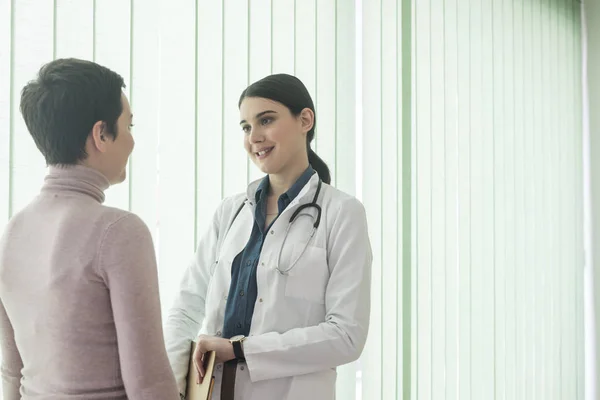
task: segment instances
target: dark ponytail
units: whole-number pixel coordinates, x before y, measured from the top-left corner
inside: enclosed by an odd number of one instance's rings
[[[308,157],[309,163],[312,167],[318,174],[321,180],[325,183],[330,184],[331,182],[331,178],[329,169],[326,163],[311,149],[309,144],[308,151]]]
[[[331,184],[331,177],[329,169],[326,163],[310,148],[310,144],[314,138],[316,123],[316,114],[314,104],[306,87],[299,79],[294,76],[286,74],[275,74],[266,77],[254,83],[244,90],[239,99],[238,107],[240,107],[243,100],[248,97],[257,97],[269,99],[282,104],[287,107],[294,116],[298,116],[306,108],[311,109],[315,115],[313,126],[307,134],[307,145],[308,159],[309,163],[318,174],[323,183]]]

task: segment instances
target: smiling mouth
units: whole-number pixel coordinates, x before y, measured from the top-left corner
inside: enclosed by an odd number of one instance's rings
[[[265,149],[255,153],[255,154],[258,158],[262,158],[268,155],[274,148],[275,147],[271,147],[266,149]]]

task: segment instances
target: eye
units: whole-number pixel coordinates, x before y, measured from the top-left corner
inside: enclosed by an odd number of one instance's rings
[[[135,125],[134,124],[130,124],[129,127],[130,131]]]
[[[269,117],[265,117],[261,119],[261,123],[262,125],[266,125],[273,121],[273,118]]]
[[[245,133],[249,133],[250,131],[250,127],[249,125],[245,125],[242,127],[242,131]]]

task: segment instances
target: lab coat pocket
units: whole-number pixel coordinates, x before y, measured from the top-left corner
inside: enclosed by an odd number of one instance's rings
[[[297,261],[287,273],[286,288],[285,292],[287,296],[306,300],[320,304],[325,304],[325,291],[329,277],[329,271],[327,263],[327,254],[325,249],[308,245],[302,254],[305,244],[298,243],[294,246],[290,262]]]

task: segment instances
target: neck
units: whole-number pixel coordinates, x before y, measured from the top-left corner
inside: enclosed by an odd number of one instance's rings
[[[104,176],[110,181],[109,175],[105,172],[105,170],[99,162],[92,157],[88,156],[89,157],[82,161],[78,164],[80,165],[87,168],[92,169],[98,172]]]
[[[42,191],[49,191],[54,193],[59,192],[75,192],[91,196],[101,203],[105,200],[104,192],[109,186],[109,182],[103,174],[96,170],[80,164],[81,165],[68,165],[64,166],[58,165],[50,165],[49,172],[46,177]]]
[[[273,196],[277,198],[289,190],[292,186],[299,178],[309,165],[307,160],[306,163],[304,163],[298,167],[285,172],[274,174],[269,175],[269,195]]]

